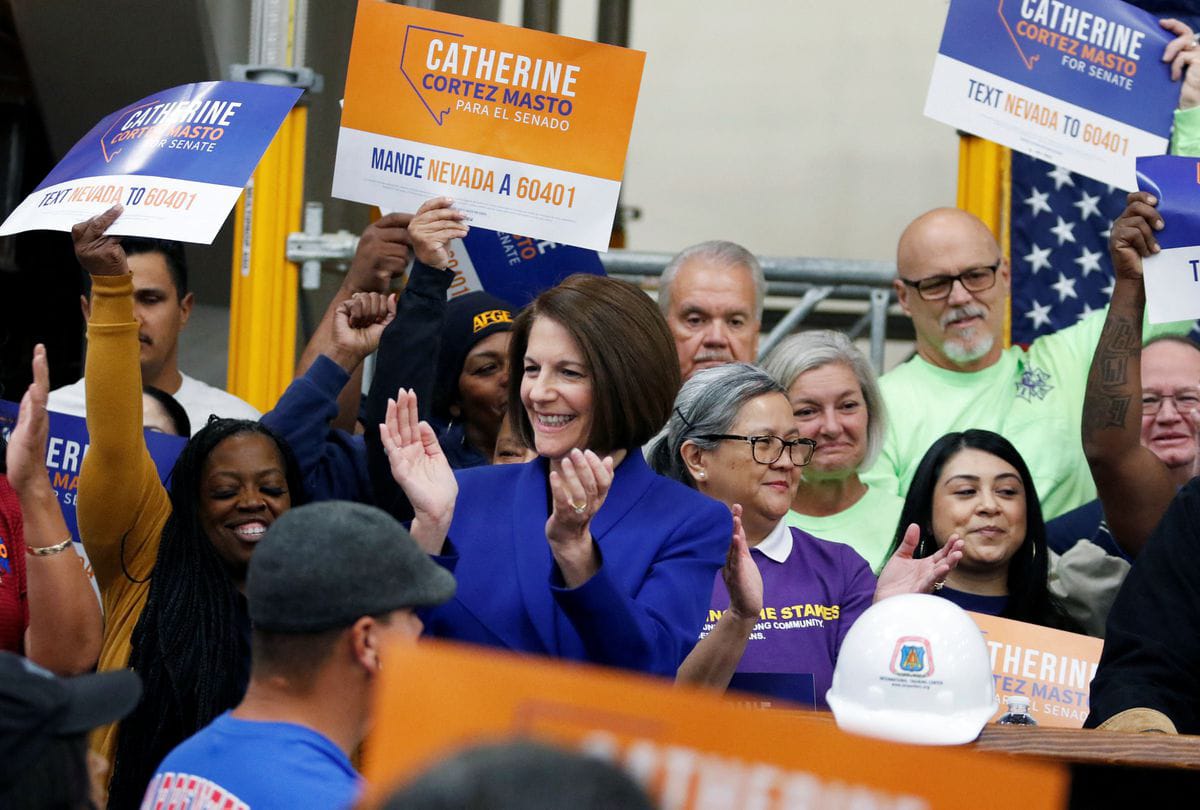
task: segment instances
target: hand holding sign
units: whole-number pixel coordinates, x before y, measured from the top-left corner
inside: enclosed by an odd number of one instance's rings
[[[390,213],[370,224],[362,233],[347,275],[345,286],[350,292],[387,292],[393,279],[402,276],[408,264],[410,238],[407,230],[413,215],[406,213]]]
[[[463,239],[470,229],[464,223],[466,215],[453,207],[454,201],[446,197],[436,197],[423,203],[409,225],[409,233],[413,243],[414,252],[419,261],[431,267],[445,269],[450,263],[450,242],[454,239]]]
[[[1189,28],[1176,20],[1163,20],[1119,0],[1028,0],[998,3],[975,0],[951,0],[925,108],[927,116],[1128,191],[1135,189],[1134,157],[1166,152],[1174,108],[1181,91],[1173,83],[1195,56]]]
[[[298,88],[235,82],[199,82],[160,91],[124,107],[100,120],[70,151],[26,199],[0,225],[0,236],[36,229],[69,230],[71,225],[117,202],[129,209],[117,226],[117,234],[211,243],[279,126],[300,95]]]
[[[116,237],[106,236],[105,232],[114,224],[124,211],[123,207],[118,203],[103,213],[75,225],[71,231],[77,258],[81,265],[89,274],[99,276],[118,276],[129,272],[125,251]]]
[[[1135,192],[1128,195],[1126,209],[1113,224],[1110,234],[1109,251],[1117,278],[1141,281],[1143,274],[1142,259],[1160,251],[1154,232],[1160,230],[1165,226],[1156,208],[1157,198],[1146,192]]]
[[[1143,194],[1131,195],[1129,206],[1113,226],[1110,251],[1117,266],[1118,280],[1128,277],[1136,280],[1143,268],[1147,318],[1154,324],[1200,318],[1200,162],[1195,158],[1157,156],[1137,159],[1138,184]]]

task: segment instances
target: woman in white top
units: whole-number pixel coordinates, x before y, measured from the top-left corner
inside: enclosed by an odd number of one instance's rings
[[[814,330],[793,335],[779,344],[763,362],[763,368],[786,389],[800,436],[817,441],[817,448],[810,464],[805,467],[785,523],[828,540],[844,543],[855,549],[878,575],[886,559],[903,503],[899,495],[867,486],[858,473],[871,467],[878,454],[885,433],[886,413],[874,370],[866,358],[842,332]]]

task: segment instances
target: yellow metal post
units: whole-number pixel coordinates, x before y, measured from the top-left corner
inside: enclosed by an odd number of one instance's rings
[[[307,109],[299,106],[290,113],[257,168],[236,208],[230,323],[228,390],[263,411],[270,409],[292,379],[294,373],[298,278],[298,266],[286,260],[286,234],[300,231],[303,200],[303,177]]]
[[[1010,256],[1009,240],[1011,199],[1010,150],[987,140],[963,133],[960,137],[957,196],[957,206],[978,216],[990,229],[999,243],[1004,256]],[[1011,311],[1005,311],[1004,341],[1007,346],[1011,340]]]

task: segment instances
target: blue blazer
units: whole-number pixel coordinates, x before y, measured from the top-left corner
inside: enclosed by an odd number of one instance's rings
[[[434,636],[671,676],[696,642],[709,603],[714,577],[724,560],[732,532],[731,512],[723,504],[651,471],[636,447],[615,470],[612,488],[590,527],[602,561],[598,572],[579,588],[566,588],[551,553],[544,526],[549,516],[548,460],[540,458],[523,465],[499,465],[456,471],[460,490],[444,555],[434,558],[455,574],[459,586],[453,600],[424,614],[428,632]]]

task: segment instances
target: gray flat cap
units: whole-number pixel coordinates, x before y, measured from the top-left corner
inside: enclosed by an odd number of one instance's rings
[[[342,501],[325,501],[290,509],[272,524],[252,556],[247,576],[246,593],[252,626],[268,632],[307,633],[349,626],[363,616],[385,614],[394,610],[442,604],[453,596],[456,586],[453,576],[426,555],[399,522],[377,507]]]

